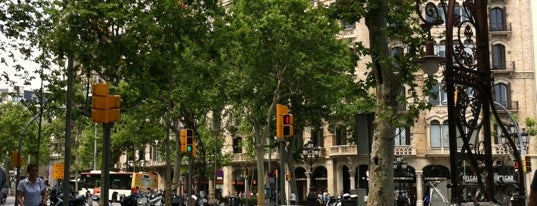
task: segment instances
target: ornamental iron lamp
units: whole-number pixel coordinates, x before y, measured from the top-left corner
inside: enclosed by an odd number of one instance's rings
[[[310,139],[304,146],[302,153],[305,160],[309,165],[309,169],[310,181],[309,190],[310,190],[308,194],[307,201],[308,205],[315,205],[317,197],[316,198],[314,183],[312,167],[314,162],[319,158],[320,154],[321,147],[314,147],[314,142]]]
[[[488,12],[487,0],[458,0],[464,8],[455,12],[457,0],[416,0],[416,7],[417,13],[422,22],[421,27],[429,33],[429,41],[426,46],[426,56],[421,61],[429,70],[423,70],[427,74],[434,74],[436,66],[441,63],[438,58],[430,58],[434,47],[430,33],[431,28],[445,23],[445,66],[443,73],[448,102],[449,148],[450,157],[451,203],[459,205],[464,202],[472,202],[476,199],[467,199],[463,192],[479,190],[485,201],[490,202],[498,202],[495,189],[491,140],[491,115],[495,118],[499,127],[504,134],[510,134],[506,127],[502,122],[495,107],[492,92],[493,78],[490,63],[487,10]],[[524,177],[522,170],[518,170],[518,181],[517,181],[511,202],[515,204],[523,204],[525,194]],[[521,166],[521,160],[520,152],[515,143],[513,135],[506,135],[509,145],[512,149],[514,160]],[[471,186],[464,180],[469,177],[476,179],[477,186]],[[472,137],[480,133],[484,138],[474,143]],[[446,17],[445,22],[442,17]]]
[[[406,160],[405,160],[400,156],[396,156],[396,160],[394,161],[393,166],[394,171],[397,175],[397,176],[401,178],[399,181],[399,195],[401,195],[403,190],[402,183],[404,181],[403,177],[406,177],[408,173],[408,164]]]

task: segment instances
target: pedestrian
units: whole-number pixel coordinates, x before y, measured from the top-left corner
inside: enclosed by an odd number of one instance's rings
[[[424,198],[424,206],[429,206],[430,200],[430,198],[429,194],[426,194]]]
[[[6,188],[7,176],[5,172],[1,167],[0,169],[0,204],[5,204],[5,201],[7,197],[8,192]]]
[[[534,174],[531,184],[530,189],[529,199],[528,206],[537,206],[537,171],[535,171]]]
[[[296,203],[296,195],[293,191],[290,196],[290,203],[291,205],[295,205]]]
[[[37,177],[38,173],[38,166],[35,164],[29,164],[27,167],[27,178],[24,179],[18,184],[17,189],[18,194],[16,200],[20,206],[45,206],[47,201],[46,185],[42,179]]]

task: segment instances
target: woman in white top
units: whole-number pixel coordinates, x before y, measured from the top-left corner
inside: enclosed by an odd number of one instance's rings
[[[43,181],[43,180],[37,177],[38,171],[38,166],[34,164],[28,164],[27,169],[28,177],[24,179],[18,184],[17,189],[17,201],[20,206],[45,206],[47,199],[46,190],[46,186]]]

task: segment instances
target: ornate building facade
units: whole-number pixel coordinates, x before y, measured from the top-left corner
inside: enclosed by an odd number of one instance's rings
[[[525,139],[519,140],[525,149],[523,156],[528,156],[531,160],[532,165],[537,165],[537,144],[534,137],[526,134],[526,118],[535,119],[537,110],[536,97],[537,84],[535,79],[537,24],[537,3],[527,0],[489,0],[489,32],[490,64],[494,76],[493,95],[497,105],[496,109],[502,117],[500,121],[514,129],[516,123]],[[394,153],[398,160],[394,165],[394,183],[396,191],[403,191],[414,198],[417,205],[423,205],[424,196],[434,190],[440,194],[447,194],[446,184],[449,180],[450,172],[450,159],[448,133],[447,93],[443,90],[442,69],[434,75],[439,83],[432,91],[437,97],[422,96],[423,100],[428,100],[433,106],[431,110],[422,111],[412,127],[396,129]],[[321,128],[307,128],[303,133],[304,142],[313,141],[315,146],[320,148],[320,156],[312,163],[311,174],[308,163],[298,163],[293,171],[285,171],[286,175],[293,172],[297,188],[297,196],[299,200],[306,199],[311,183],[316,193],[327,193],[334,196],[357,192],[361,199],[367,193],[369,156],[367,144],[368,137],[364,136],[368,132],[357,134],[347,134],[346,128]],[[241,137],[227,135],[226,140],[227,144],[221,151],[232,154],[232,165],[224,167],[217,171],[213,180],[208,183],[209,193],[218,196],[264,192],[274,188],[276,183],[273,171],[279,168],[279,152],[275,151],[266,155],[265,162],[268,173],[266,181],[267,185],[257,185],[254,160],[246,155],[241,145]],[[491,138],[495,165],[495,180],[501,180],[505,183],[517,181],[515,170],[525,168],[514,164],[512,153],[506,145],[506,137],[496,128],[491,137],[485,137],[481,134],[475,135],[475,139]],[[339,36],[351,42],[362,42],[367,45],[369,35],[366,26],[360,23],[341,22],[343,29]],[[161,162],[154,149],[149,149],[144,153],[147,161],[139,166],[162,166]],[[440,37],[435,39],[435,55],[445,57],[445,40]],[[356,69],[356,76],[358,79],[366,68],[367,58],[363,58]],[[467,185],[475,185],[475,176],[468,174],[461,174]],[[433,27],[433,36],[441,36],[445,26]],[[368,118],[357,117],[357,127],[365,127]],[[391,45],[393,55],[405,50],[404,46]],[[464,12],[463,1],[459,1],[455,12]],[[476,195],[476,188],[465,191],[469,198]],[[497,195],[504,201],[508,201],[509,193]],[[120,168],[128,163],[123,156],[118,164]],[[424,79],[425,74],[416,74],[417,83]],[[286,194],[289,195],[290,181],[285,181]],[[532,177],[528,171],[525,176],[526,186]],[[432,0],[441,8],[439,0]]]

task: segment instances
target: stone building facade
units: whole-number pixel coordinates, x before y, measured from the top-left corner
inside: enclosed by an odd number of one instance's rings
[[[498,120],[514,128],[514,123],[510,120],[511,116],[517,121],[520,132],[524,133],[527,118],[535,119],[537,110],[536,97],[537,86],[534,66],[537,62],[535,49],[537,45],[537,3],[529,0],[489,0],[489,34],[490,64],[494,76],[493,99],[501,105],[496,108],[502,118]],[[394,164],[394,183],[396,191],[403,191],[414,198],[416,205],[423,205],[424,196],[432,191],[448,194],[446,186],[450,173],[450,154],[447,140],[448,120],[446,93],[442,88],[442,68],[434,75],[441,83],[432,91],[437,92],[438,98],[422,97],[429,100],[433,107],[430,111],[422,111],[411,128],[397,128],[394,153],[400,160]],[[293,173],[296,181],[298,200],[305,199],[310,189],[308,185],[313,184],[316,193],[326,193],[337,196],[346,193],[358,193],[361,199],[367,193],[368,181],[368,153],[363,151],[362,141],[358,141],[358,146],[347,139],[353,134],[346,134],[342,128],[323,128],[307,128],[304,132],[304,142],[311,140],[315,142],[315,146],[321,148],[320,157],[313,163],[311,172],[308,164],[302,163],[293,166],[297,169],[285,173]],[[227,146],[223,148],[222,152],[233,154],[232,165],[221,168],[217,173],[214,181],[209,182],[209,194],[219,196],[264,192],[275,186],[273,171],[279,168],[279,154],[276,150],[265,156],[266,168],[270,168],[266,180],[269,185],[260,186],[256,184],[255,165],[254,160],[246,156],[240,146],[241,138],[236,136],[226,136]],[[506,140],[495,127],[492,138],[493,161],[498,165],[506,168],[507,174],[499,174],[506,182],[516,181],[512,174],[515,168],[511,153],[506,146]],[[363,42],[367,47],[369,34],[366,27],[363,23],[340,22],[343,28],[339,36],[351,42]],[[531,158],[531,165],[537,166],[537,148],[536,137],[527,136],[524,156]],[[440,37],[435,39],[435,55],[444,56],[446,50],[445,41]],[[356,68],[356,77],[361,78],[369,58],[363,58]],[[438,37],[444,32],[444,24],[432,29],[433,36]],[[464,13],[462,1],[458,0],[457,12]],[[425,78],[425,74],[417,74],[416,79],[418,83]],[[286,194],[289,196],[290,181],[285,181]],[[398,49],[405,50],[397,45],[392,45],[391,50],[396,53]],[[465,179],[469,185],[474,177],[468,175]],[[147,165],[158,165],[157,161],[150,160]],[[526,173],[525,177],[527,184],[532,176]],[[429,0],[438,6],[441,0]],[[482,140],[484,136],[480,134],[474,138]],[[475,195],[475,191],[464,191],[470,195]],[[508,195],[503,195],[503,201],[507,201]],[[316,5],[324,1],[314,1]],[[357,139],[363,140],[364,136]]]

